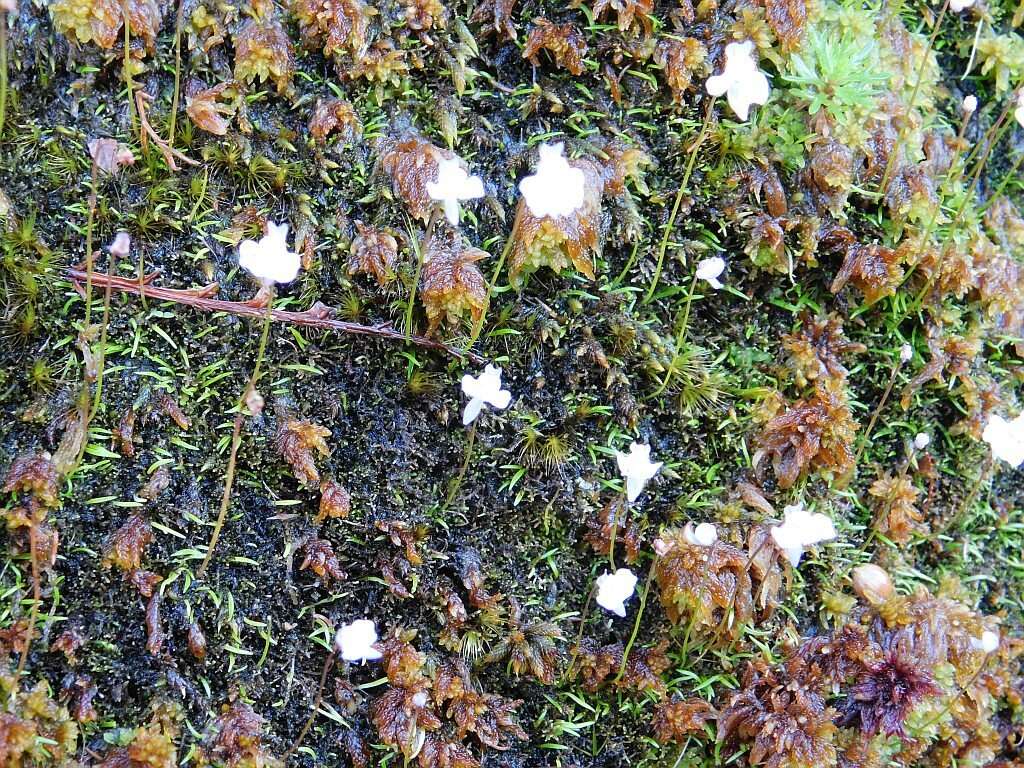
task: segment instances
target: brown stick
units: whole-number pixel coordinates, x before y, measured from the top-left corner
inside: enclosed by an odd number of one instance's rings
[[[265,309],[254,304],[212,298],[218,289],[217,284],[191,289],[173,289],[150,285],[156,274],[147,275],[140,286],[139,280],[93,273],[92,280],[94,285],[134,294],[157,300],[168,301],[193,307],[208,312],[224,312],[239,316],[260,319],[265,313]],[[408,342],[421,347],[442,351],[459,359],[467,359],[478,364],[485,362],[482,357],[470,351],[462,351],[439,341],[422,336],[406,334],[384,324],[370,326],[339,320],[332,317],[332,308],[318,302],[307,310],[300,312],[273,309],[271,316],[273,320],[298,325],[325,329],[347,334],[373,336],[403,342]],[[86,279],[86,272],[75,268],[67,268],[66,275],[77,284]]]
[[[169,169],[175,172],[179,169],[174,160],[176,158],[189,165],[195,166],[200,164],[167,144],[152,127],[148,121],[145,110],[146,103],[152,101],[153,97],[139,89],[136,93],[136,103],[143,132],[155,143],[163,155]],[[145,145],[145,137],[141,142]]]

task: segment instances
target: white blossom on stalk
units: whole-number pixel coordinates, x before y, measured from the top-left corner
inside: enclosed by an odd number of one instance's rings
[[[961,12],[966,9],[974,6],[976,0],[950,0],[949,4],[949,8],[952,12],[957,13]]]
[[[367,619],[360,619],[342,626],[335,635],[335,647],[343,660],[364,662],[370,660],[376,660],[382,658],[382,653],[374,646],[378,639],[374,621]]]
[[[930,443],[930,436],[926,433],[922,432],[917,434],[914,439],[914,447],[918,450],[924,450]]]
[[[985,630],[979,638],[972,637],[970,640],[971,647],[975,650],[981,651],[987,654],[993,653],[998,649],[1000,642],[999,634],[990,630]]]
[[[488,364],[483,373],[476,377],[466,374],[462,377],[461,386],[463,393],[470,398],[463,414],[463,425],[469,425],[477,418],[485,404],[498,409],[506,409],[511,401],[511,394],[509,390],[502,389],[501,378],[501,368]]]
[[[119,231],[112,242],[108,247],[109,252],[114,256],[121,258],[128,256],[130,252],[131,242],[130,236],[127,232]]]
[[[723,288],[723,283],[718,279],[723,272],[726,266],[725,260],[721,257],[716,256],[701,260],[697,265],[695,276],[699,279],[706,281],[710,286],[716,290]]]
[[[706,89],[709,94],[716,97],[727,93],[727,100],[732,110],[741,121],[747,121],[751,105],[755,104],[764,105],[770,96],[770,87],[766,74],[759,69],[753,57],[754,43],[748,40],[741,43],[729,43],[725,50],[725,63],[722,73],[709,77],[706,82]]]
[[[914,351],[912,346],[908,343],[904,343],[901,347],[900,352],[900,359],[901,363],[906,363],[910,361],[913,357]]]
[[[633,502],[639,496],[647,482],[656,475],[664,462],[651,462],[650,457],[651,450],[649,445],[633,442],[628,454],[616,450],[616,458],[619,470],[626,484],[626,493],[628,501]]]
[[[598,577],[596,601],[601,607],[622,617],[626,616],[625,603],[634,593],[638,579],[632,571],[626,568],[619,568],[613,573],[606,573]]]
[[[1017,105],[1014,111],[1014,118],[1021,127],[1024,127],[1024,89],[1023,89],[1017,93]]]
[[[996,413],[990,416],[982,434],[982,439],[990,445],[994,457],[1002,460],[1014,467],[1019,467],[1024,461],[1024,411],[1010,422]]]
[[[442,203],[446,217],[452,226],[458,226],[460,213],[459,202],[484,197],[483,183],[479,176],[468,174],[460,158],[443,158],[438,161],[438,174],[436,180],[426,184],[427,193],[434,201]]]
[[[266,233],[259,241],[243,240],[239,246],[239,265],[265,285],[276,283],[282,284],[291,282],[296,278],[301,268],[301,259],[299,255],[288,250],[287,243],[288,225],[266,221]]]
[[[683,537],[686,542],[692,545],[696,546],[711,547],[718,539],[718,533],[715,525],[707,522],[700,523],[695,526],[692,522],[688,522],[683,530]]]
[[[978,109],[978,100],[976,96],[972,95],[968,95],[963,99],[962,106],[963,111],[967,116],[972,114]]]
[[[784,522],[770,529],[773,540],[794,567],[798,565],[806,548],[815,544],[836,538],[837,534],[832,520],[826,515],[819,513],[809,513],[801,503],[784,507]]]
[[[586,176],[582,170],[571,165],[564,156],[564,143],[555,144],[541,144],[539,148],[539,159],[534,173],[520,181],[519,188],[532,215],[537,218],[550,217],[554,218],[572,215],[584,205]]]

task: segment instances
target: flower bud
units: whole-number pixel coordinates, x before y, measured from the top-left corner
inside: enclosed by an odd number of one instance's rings
[[[877,606],[887,601],[894,593],[894,586],[888,573],[882,568],[873,564],[865,564],[855,568],[852,575],[854,591],[859,596],[872,605]]]
[[[971,115],[977,110],[978,104],[977,96],[969,95],[963,99],[962,105],[962,109],[965,115]]]

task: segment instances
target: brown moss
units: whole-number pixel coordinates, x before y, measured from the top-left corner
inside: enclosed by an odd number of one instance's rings
[[[251,706],[241,701],[237,701],[229,705],[225,704],[222,708],[221,713],[212,725],[212,732],[198,752],[197,763],[201,766],[217,765],[226,768],[279,768],[284,764],[263,749],[261,735],[264,719],[254,712]]]
[[[654,61],[664,70],[665,80],[672,92],[673,100],[676,104],[682,104],[684,95],[693,85],[694,76],[704,74],[708,50],[698,39],[690,37],[680,39],[673,37],[660,39],[655,50]]]
[[[383,287],[395,279],[395,269],[398,259],[398,242],[394,236],[387,231],[371,226],[364,225],[361,221],[355,221],[356,234],[350,246],[347,270],[350,275],[360,273],[370,275],[375,278],[378,284]]]
[[[362,135],[362,125],[351,103],[345,99],[337,98],[318,100],[315,110],[309,124],[310,133],[319,146],[326,144],[328,136],[334,133],[338,133],[341,141],[347,143],[353,141]]]
[[[874,481],[868,490],[869,494],[877,499],[876,506],[875,529],[880,533],[885,535],[895,543],[904,544],[910,540],[912,533],[922,531],[923,515],[915,504],[920,493],[909,477],[904,474],[891,475],[886,473]]]
[[[929,328],[927,342],[930,354],[930,359],[914,378],[906,385],[901,394],[900,404],[904,411],[909,409],[915,392],[928,382],[932,380],[944,385],[944,374],[950,374],[970,385],[970,365],[981,350],[981,340],[976,335],[964,336],[953,334],[945,334],[940,327],[934,326]]]
[[[451,326],[460,323],[467,314],[474,324],[480,321],[487,304],[487,285],[482,273],[476,263],[488,257],[486,252],[463,244],[457,232],[445,230],[431,237],[425,252],[419,294],[428,319],[428,335],[435,334],[443,321]]]
[[[186,111],[189,117],[196,126],[209,133],[220,136],[226,135],[231,119],[235,114],[241,102],[241,95],[235,81],[227,81],[206,89],[198,82],[192,82],[186,96]]]
[[[535,19],[529,32],[522,56],[536,66],[540,66],[539,53],[543,50],[548,52],[554,60],[557,67],[567,69],[572,75],[580,76],[584,70],[583,60],[587,53],[588,49],[585,39],[577,27],[569,23],[558,25],[545,18],[541,17]]]
[[[291,9],[299,24],[300,34],[306,47],[321,46],[326,56],[337,56],[347,54],[355,60],[366,54],[369,22],[378,12],[361,0],[292,0]]]
[[[637,24],[642,28],[644,35],[651,36],[653,29],[651,15],[654,5],[653,0],[595,0],[592,11],[595,19],[600,20],[615,13],[618,30],[623,33],[630,32]]]
[[[347,70],[348,77],[353,80],[361,79],[383,86],[389,84],[395,87],[399,87],[404,76],[409,72],[410,67],[405,49],[396,48],[391,40],[386,39],[377,42]],[[378,101],[382,101],[382,96],[379,92]]]
[[[662,744],[682,743],[692,734],[702,734],[706,723],[715,718],[715,711],[707,701],[695,697],[683,700],[669,700],[662,702],[655,707],[652,722],[657,741]]]
[[[427,191],[427,185],[437,180],[440,160],[455,158],[453,153],[435,146],[416,134],[407,134],[398,138],[385,138],[378,144],[378,163],[381,170],[389,177],[394,194],[405,204],[413,218],[427,222],[436,205]]]
[[[276,449],[291,466],[296,478],[307,487],[317,487],[321,479],[314,458],[314,454],[325,456],[329,454],[330,450],[325,439],[331,435],[331,430],[309,421],[292,418],[285,418],[279,427],[276,439]]]
[[[636,520],[630,516],[630,511],[623,498],[619,496],[611,501],[602,508],[596,517],[587,519],[587,531],[583,538],[589,543],[595,553],[607,558],[612,550],[613,536],[616,545],[624,549],[626,563],[635,563],[639,558],[642,537]]]
[[[14,460],[9,469],[2,488],[3,493],[28,493],[43,506],[55,508],[59,503],[58,473],[53,461],[46,455],[21,456]]]
[[[283,26],[277,19],[268,17],[248,19],[234,38],[235,52],[234,79],[249,84],[254,82],[274,81],[278,94],[283,94],[291,88],[291,82],[294,71],[294,61],[291,42]]]
[[[842,363],[841,357],[852,354],[861,354],[867,350],[865,345],[848,341],[844,334],[842,318],[834,312],[813,318],[805,312],[801,317],[801,328],[794,333],[783,336],[782,346],[790,355],[790,365],[796,376],[797,385],[802,387],[821,378],[837,386],[845,380],[849,372]]]
[[[349,515],[351,508],[351,498],[347,489],[335,480],[327,478],[320,486],[321,497],[317,514],[314,519],[314,524],[319,524],[328,519],[344,519]]]
[[[748,570],[748,556],[737,547],[720,540],[708,547],[689,544],[682,528],[673,528],[664,532],[655,545],[660,553],[655,570],[655,576],[660,592],[660,599],[668,617],[675,624],[685,622],[698,634],[709,634],[723,627],[729,636],[736,637],[744,625],[749,623],[755,618],[751,576]],[[727,626],[726,619],[731,619]]]
[[[842,479],[854,469],[853,441],[858,425],[853,421],[845,393],[838,388],[823,385],[819,383],[812,397],[796,401],[781,414],[769,420],[756,442],[757,450],[754,462],[757,466],[762,456],[770,456],[779,485],[784,488],[792,487],[801,476],[813,468],[826,476]]]
[[[447,26],[448,12],[446,6],[439,0],[406,0],[405,9],[405,18],[410,29],[418,31],[427,31],[433,29],[443,29]]]
[[[766,20],[772,31],[779,42],[783,53],[788,54],[798,51],[805,36],[808,22],[809,10],[807,0],[765,0],[764,4]]]
[[[902,281],[904,274],[899,251],[887,247],[880,244],[862,244],[855,242],[843,245],[844,260],[830,287],[831,293],[837,293],[850,282],[863,294],[865,300],[871,304],[886,296],[893,295]]]
[[[312,536],[305,541],[299,551],[304,557],[299,569],[301,572],[309,568],[324,585],[329,585],[333,582],[339,582],[347,579],[347,575],[341,568],[330,541]]]
[[[471,23],[483,25],[484,36],[495,35],[499,40],[514,41],[517,35],[517,28],[512,18],[512,14],[516,0],[479,0],[470,18]]]
[[[558,656],[556,642],[564,639],[561,630],[554,623],[541,621],[529,622],[523,621],[521,607],[517,601],[510,599],[510,611],[506,632],[483,659],[484,664],[506,663],[513,675],[521,675],[527,672],[545,685],[551,685],[555,678],[555,667]]]
[[[102,564],[108,568],[113,566],[126,573],[134,572],[141,569],[141,562],[146,549],[153,538],[153,533],[148,521],[142,513],[133,513],[111,536],[104,550]]]

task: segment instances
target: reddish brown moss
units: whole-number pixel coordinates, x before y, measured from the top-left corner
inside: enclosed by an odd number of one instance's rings
[[[487,305],[487,285],[482,273],[476,263],[488,257],[487,252],[463,244],[457,232],[446,231],[433,234],[424,257],[419,296],[428,317],[428,335],[435,334],[442,322],[456,326],[467,314],[474,324],[479,322]]]
[[[586,42],[580,31],[570,23],[558,25],[545,18],[535,18],[529,32],[522,56],[536,66],[540,66],[539,51],[546,50],[553,58],[557,67],[567,69],[572,75],[580,76],[584,70],[583,60],[588,50]]]
[[[314,453],[325,456],[331,453],[325,439],[331,435],[330,430],[307,420],[287,418],[281,422],[276,438],[276,448],[285,460],[290,464],[297,479],[306,486],[317,487],[320,481],[320,476],[314,460]]]

